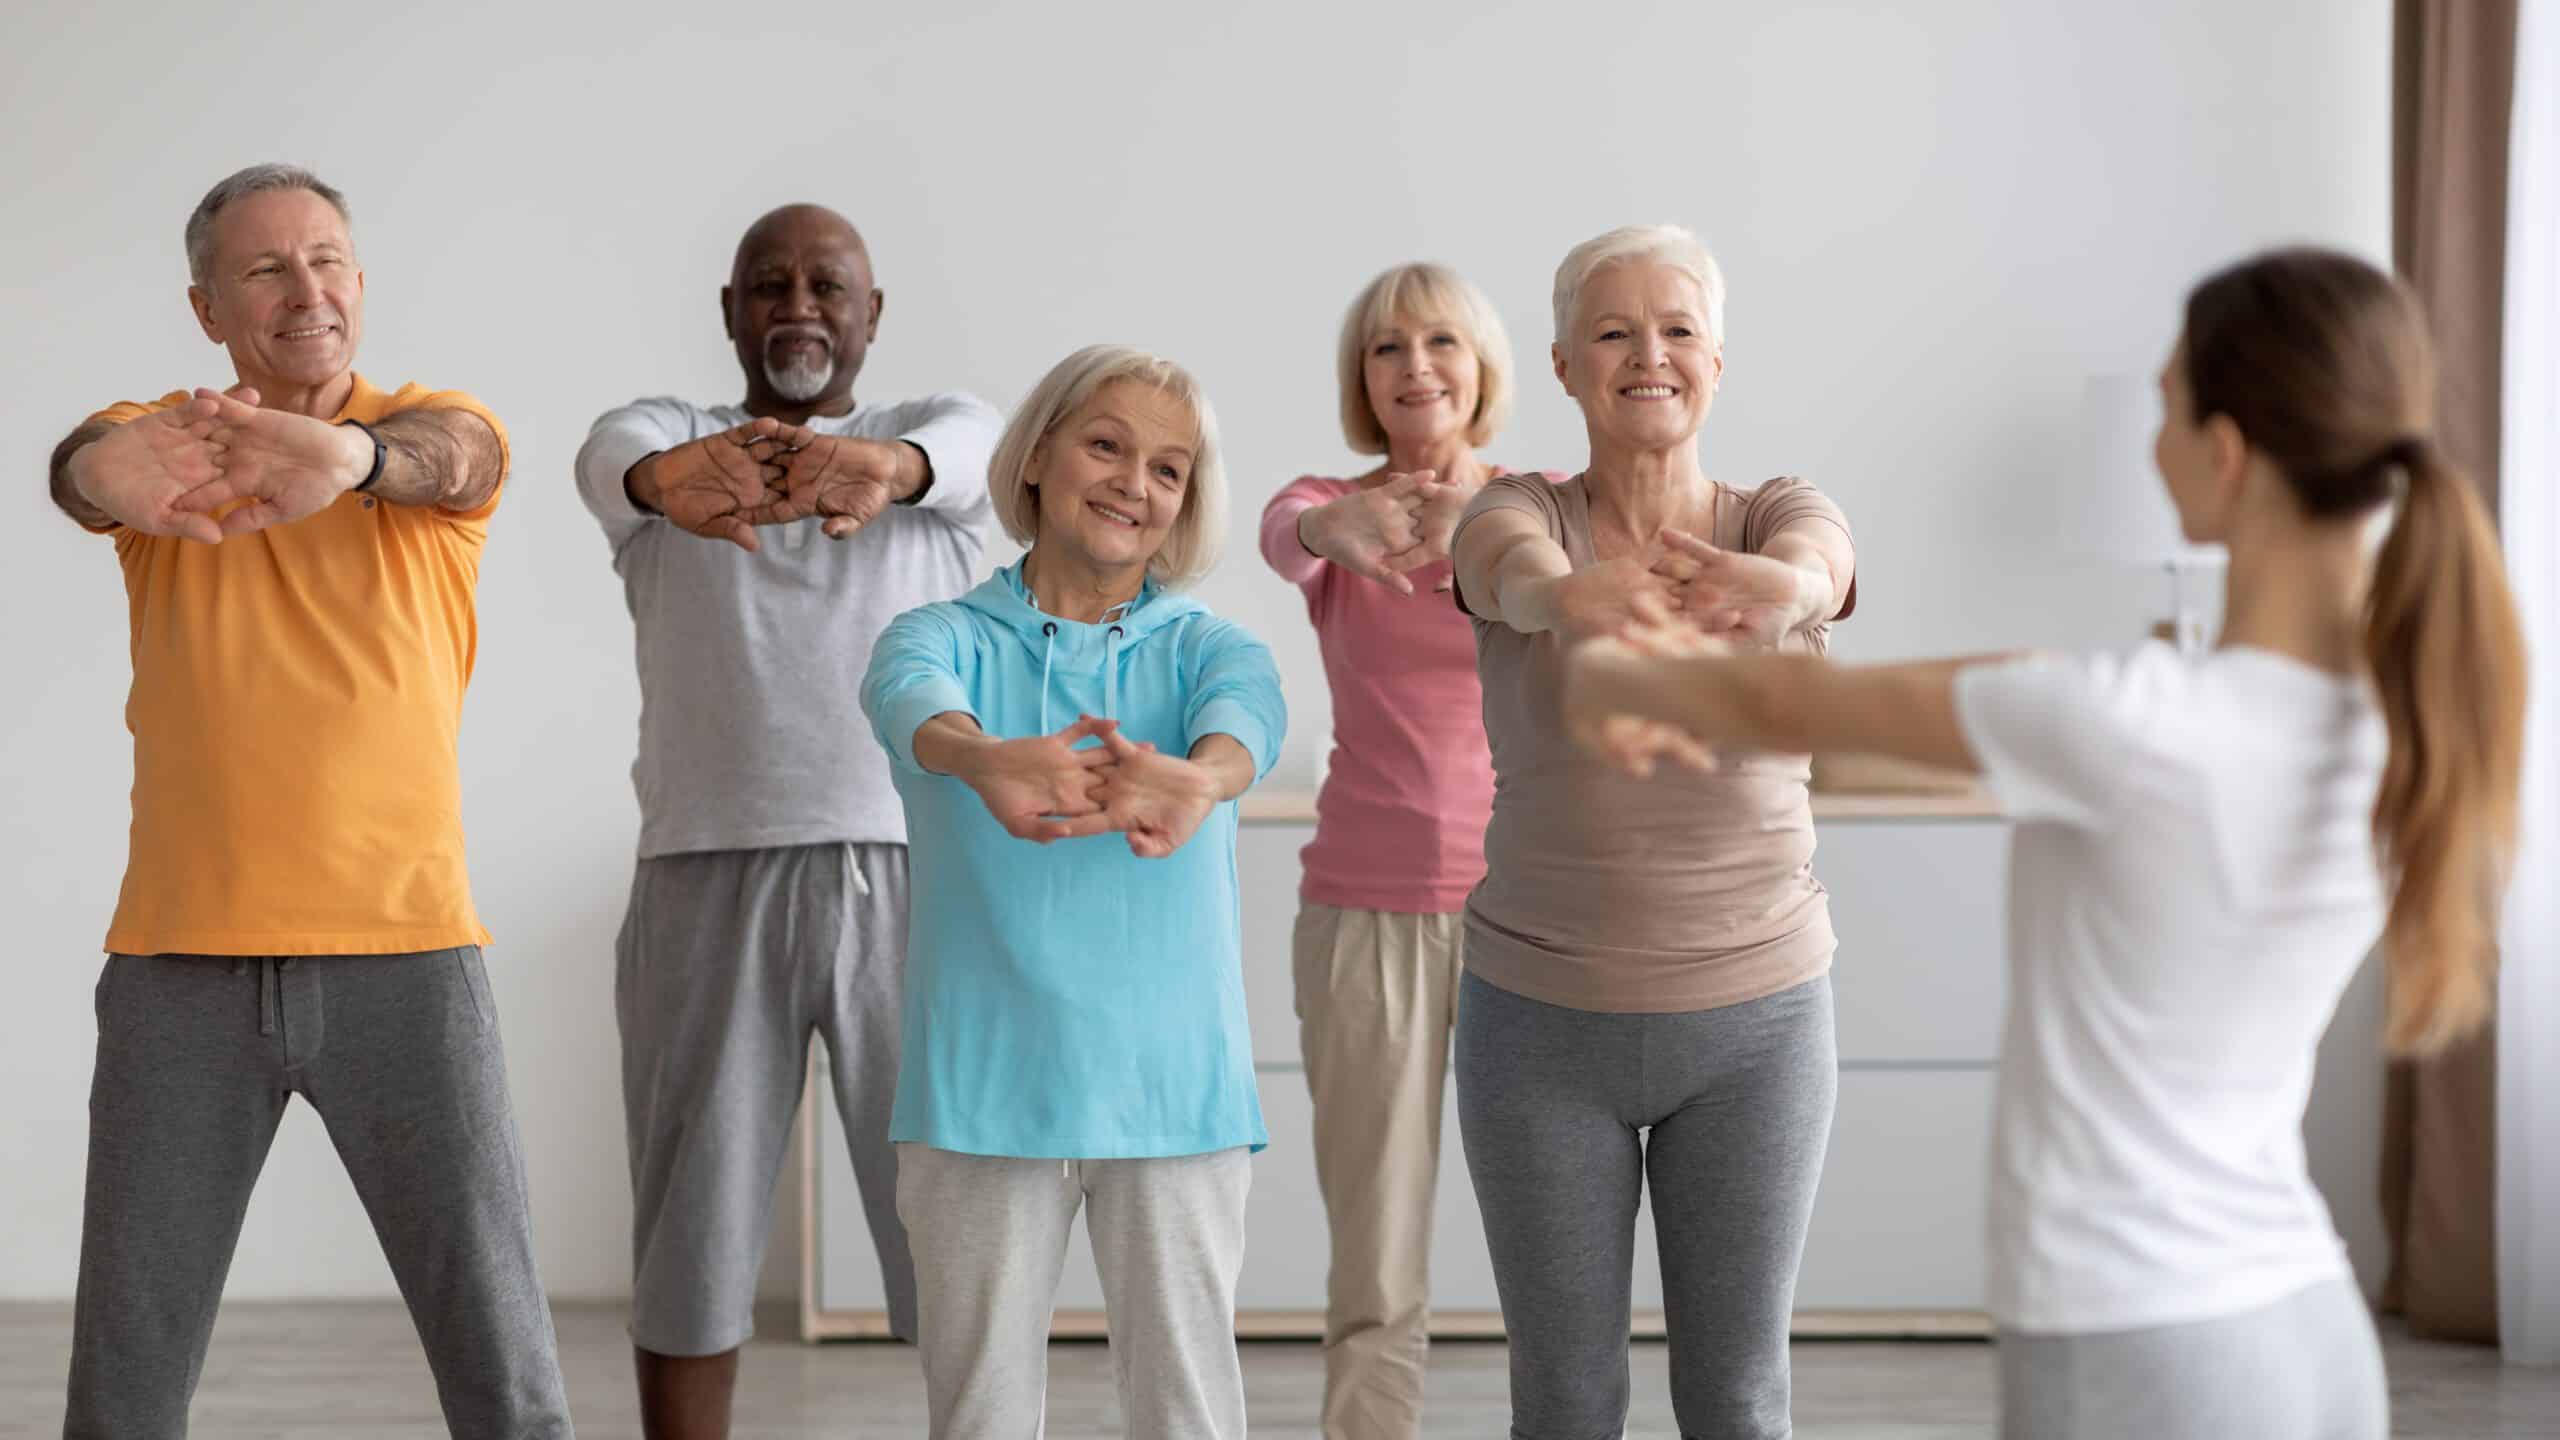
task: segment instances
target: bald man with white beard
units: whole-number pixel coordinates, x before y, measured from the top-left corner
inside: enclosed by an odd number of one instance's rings
[[[897,1334],[915,1334],[915,1290],[887,1131],[898,1063],[908,895],[904,816],[857,698],[875,638],[899,612],[958,595],[978,577],[988,508],[984,472],[1002,420],[983,400],[953,392],[893,403],[857,403],[853,388],[884,307],[860,233],[832,210],[793,204],[759,218],[742,237],[720,305],[746,384],[743,404],[706,407],[671,398],[642,399],[601,416],[576,460],[581,496],[603,525],[635,624],[642,705],[635,778],[642,818],[635,879],[617,949],[616,995],[635,1209],[633,1338],[645,1433],[652,1440],[723,1436],[811,1035],[822,1039]]]

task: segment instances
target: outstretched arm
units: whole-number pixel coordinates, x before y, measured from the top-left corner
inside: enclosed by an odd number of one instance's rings
[[[1112,817],[1104,813],[1103,792],[1114,755],[1106,746],[1077,747],[1080,741],[1100,735],[1108,743],[1115,733],[1113,722],[1087,717],[1053,734],[1004,741],[987,735],[966,711],[948,711],[930,718],[913,734],[913,750],[920,769],[957,778],[974,790],[991,815],[1014,837],[1041,843],[1101,834],[1116,827]]]
[[[1729,746],[1793,753],[1851,752],[1882,755],[1972,774],[1981,768],[1960,722],[1954,695],[1955,678],[1964,668],[2009,658],[1995,655],[1903,664],[1849,667],[1807,656],[1646,654],[1636,643],[1610,638],[1579,647],[1569,661],[1565,699],[1569,725],[1595,747],[1610,716],[1659,721],[1714,747]]]
[[[116,524],[116,520],[81,492],[74,474],[74,461],[79,452],[115,428],[113,421],[91,420],[77,427],[54,448],[49,465],[49,487],[53,502],[70,518],[90,530],[104,530]]]
[[[419,407],[399,412],[372,426],[386,449],[383,473],[368,492],[390,503],[466,512],[483,507],[496,493],[504,477],[505,455],[496,431],[476,414],[460,409]]]
[[[236,387],[230,392],[197,391],[194,403],[215,405],[211,442],[220,448],[220,478],[188,493],[179,507],[202,515],[231,504],[220,520],[221,533],[231,535],[267,528],[313,515],[367,479],[375,464],[374,442],[363,429],[282,410],[260,408],[256,391]],[[396,413],[370,427],[383,446],[382,469],[368,492],[389,503],[465,512],[486,505],[504,478],[504,449],[495,430],[479,416],[466,410],[422,407]]]
[[[87,528],[102,531],[121,526],[143,534],[179,536],[217,544],[224,533],[211,517],[198,512],[197,498],[220,481],[224,450],[214,439],[216,403],[200,398],[120,422],[103,419],[83,423],[55,448],[49,469],[51,494],[60,509]]]

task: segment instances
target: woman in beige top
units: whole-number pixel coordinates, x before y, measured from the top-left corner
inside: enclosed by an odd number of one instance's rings
[[[1780,1437],[1790,1433],[1787,1318],[1836,1094],[1828,908],[1810,867],[1813,844],[1804,756],[1706,754],[1665,736],[1693,771],[1639,782],[1579,752],[1565,731],[1559,700],[1564,644],[1624,629],[1648,594],[1703,632],[1743,646],[1815,653],[1854,604],[1854,548],[1841,510],[1802,480],[1782,477],[1745,492],[1716,484],[1701,470],[1697,439],[1722,370],[1724,282],[1711,256],[1685,229],[1646,226],[1609,232],[1573,249],[1557,270],[1555,373],[1583,410],[1592,454],[1585,473],[1560,486],[1532,477],[1488,482],[1453,539],[1459,602],[1474,618],[1496,785],[1484,880],[1468,901],[1455,1062],[1463,1143],[1486,1229],[1510,1340],[1514,1436],[1615,1434],[1625,1418],[1634,1214],[1648,1175],[1661,1258],[1675,1410],[1683,1434]]]

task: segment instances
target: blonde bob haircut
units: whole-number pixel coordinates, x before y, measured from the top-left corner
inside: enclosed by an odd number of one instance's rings
[[[1706,307],[1706,322],[1711,343],[1720,350],[1725,340],[1725,280],[1717,261],[1694,233],[1675,224],[1618,227],[1573,247],[1558,266],[1554,279],[1553,310],[1556,343],[1569,346],[1577,326],[1581,294],[1593,275],[1606,266],[1640,261],[1669,265],[1688,275],[1699,289]]]
[[[1220,559],[1228,527],[1228,502],[1215,414],[1194,376],[1175,363],[1130,347],[1097,344],[1076,351],[1053,368],[1029,393],[1004,430],[988,467],[987,486],[993,508],[1006,535],[1027,548],[1036,544],[1040,501],[1031,474],[1044,442],[1106,385],[1122,380],[1148,385],[1188,406],[1198,429],[1191,470],[1182,505],[1161,549],[1148,563],[1148,575],[1166,586],[1182,587],[1206,575]]]
[[[1377,333],[1399,321],[1419,325],[1446,324],[1473,348],[1479,367],[1479,393],[1466,436],[1471,447],[1486,447],[1507,423],[1513,403],[1513,368],[1510,347],[1497,311],[1482,291],[1446,266],[1428,262],[1398,265],[1379,274],[1357,296],[1346,311],[1337,347],[1341,423],[1347,443],[1356,454],[1386,454],[1389,440],[1365,390],[1365,358]]]

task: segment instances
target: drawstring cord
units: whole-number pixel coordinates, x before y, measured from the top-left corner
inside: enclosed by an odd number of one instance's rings
[[[1053,620],[1043,624],[1044,637],[1043,662],[1040,685],[1040,720],[1037,733],[1044,735],[1050,733],[1048,704],[1051,664],[1058,627]]]
[[[1105,688],[1104,719],[1117,719],[1119,708],[1117,693],[1119,646],[1126,633],[1121,625],[1113,624],[1106,633]]]
[[[252,959],[248,957],[235,957],[232,973],[236,976],[243,973],[253,963],[259,968],[260,989],[259,1032],[263,1037],[275,1033],[278,1013],[278,976],[282,969],[290,968],[293,959]]]

